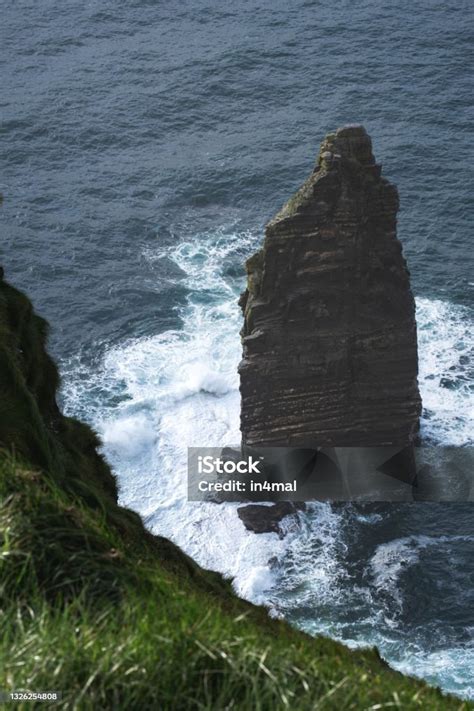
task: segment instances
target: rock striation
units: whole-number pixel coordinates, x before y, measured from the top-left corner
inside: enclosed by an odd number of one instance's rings
[[[373,155],[371,140],[363,127],[351,124],[325,137],[313,173],[267,226],[262,249],[247,260],[247,288],[240,300],[245,319],[242,331],[243,357],[239,367],[241,398],[241,425],[243,445],[313,447],[406,446],[412,444],[418,432],[421,403],[417,381],[417,343],[414,299],[410,288],[409,275],[395,228],[399,201],[397,188],[383,177]]]

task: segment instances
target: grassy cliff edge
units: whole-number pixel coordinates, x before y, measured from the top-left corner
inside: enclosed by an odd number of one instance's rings
[[[0,688],[5,690],[62,691],[61,709],[240,709],[244,710],[307,709],[468,709],[474,706],[391,670],[375,650],[353,652],[327,638],[312,638],[267,615],[266,611],[236,598],[228,581],[199,567],[170,541],[147,533],[138,515],[117,505],[116,480],[97,450],[99,439],[89,427],[60,413],[56,402],[59,374],[46,350],[47,324],[34,311],[27,297],[0,278],[0,431],[1,545]]]

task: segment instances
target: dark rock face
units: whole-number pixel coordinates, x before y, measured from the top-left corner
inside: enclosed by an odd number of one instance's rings
[[[315,170],[267,227],[263,247],[247,261],[248,285],[240,301],[246,319],[242,330],[243,358],[239,367],[242,399],[241,426],[244,445],[275,446],[404,446],[412,443],[418,430],[421,403],[417,382],[417,345],[414,301],[401,245],[396,236],[396,219],[399,203],[397,189],[381,176],[381,166],[375,163],[370,138],[362,126],[347,126],[324,138]]]
[[[279,502],[271,506],[264,506],[257,504],[251,504],[237,508],[238,515],[247,529],[256,533],[262,533],[273,532],[277,533],[282,537],[283,533],[279,524],[285,516],[296,514],[298,510],[304,510],[306,505],[299,503],[283,502]]]

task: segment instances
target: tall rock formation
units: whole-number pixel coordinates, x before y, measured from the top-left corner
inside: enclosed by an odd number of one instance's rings
[[[240,302],[246,319],[242,330],[243,358],[239,367],[242,399],[241,426],[244,445],[312,447],[317,446],[404,446],[412,443],[418,430],[421,403],[417,382],[417,344],[414,301],[409,282],[409,274],[396,233],[396,219],[399,203],[397,188],[381,176],[381,166],[375,163],[370,138],[362,126],[347,126],[325,136],[314,172],[267,226],[263,248],[247,261],[248,284]]]

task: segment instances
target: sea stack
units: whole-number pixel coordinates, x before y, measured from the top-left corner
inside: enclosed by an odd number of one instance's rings
[[[245,319],[242,331],[243,357],[239,367],[240,374],[242,443],[247,446],[308,447],[404,447],[413,444],[418,431],[421,402],[417,381],[417,343],[414,299],[409,284],[409,275],[397,233],[398,189],[381,175],[381,168],[373,157],[371,139],[362,126],[352,124],[327,135],[322,143],[315,170],[266,227],[263,247],[247,261],[247,288],[240,300]]]

